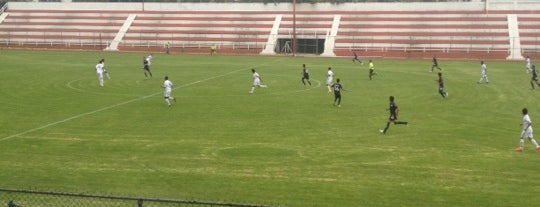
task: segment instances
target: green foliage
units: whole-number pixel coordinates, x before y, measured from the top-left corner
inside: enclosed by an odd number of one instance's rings
[[[519,141],[522,108],[528,106],[533,123],[540,121],[539,90],[530,90],[529,79],[522,62],[487,62],[490,84],[476,84],[480,74],[480,61],[440,61],[450,96],[444,101],[437,93],[436,72],[431,73],[431,60],[396,60],[374,59],[377,76],[369,82],[367,66],[337,58],[314,58],[170,55],[155,54],[152,65],[153,79],[144,80],[140,53],[44,52],[3,50],[0,60],[0,112],[0,170],[0,188],[27,189],[143,197],[168,198],[306,206],[536,206],[540,183],[536,175],[539,170],[538,155],[529,142],[522,153],[513,152]],[[330,65],[346,89],[341,108],[332,107],[333,95],[327,94],[324,84],[326,69]],[[385,136],[377,131],[386,125],[389,95],[395,96],[400,110],[400,120],[409,121],[409,126],[392,125]],[[173,94],[179,101],[168,109],[162,97],[162,84],[165,74],[176,84]],[[104,58],[112,79],[106,80],[104,89],[99,87],[94,67],[100,58]],[[256,90],[254,94],[247,93],[252,85],[250,68],[255,68],[269,88]],[[304,62],[308,66],[313,87],[304,87],[300,81],[301,66]]]

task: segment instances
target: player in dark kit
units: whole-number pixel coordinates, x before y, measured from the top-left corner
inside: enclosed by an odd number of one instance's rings
[[[338,107],[341,107],[340,102],[341,104],[341,91],[345,91],[345,90],[340,82],[340,78],[336,79],[336,83],[332,84],[331,87],[333,88],[334,94],[335,96],[333,105],[336,106],[336,101]]]
[[[533,91],[534,89],[534,83],[536,83],[540,88],[540,84],[538,82],[538,76],[537,74],[538,72],[534,64],[531,69],[532,77],[530,83]]]
[[[397,118],[399,111],[398,107],[394,102],[394,98],[395,97],[391,96],[389,98],[389,107],[386,111],[390,111],[390,116],[387,122],[387,124],[385,128],[383,129],[379,129],[380,133],[385,134],[389,128],[391,122],[392,122],[396,125],[397,124],[401,124],[408,125],[408,122],[398,121],[396,120],[399,118]]]
[[[147,59],[148,58],[143,57],[143,67],[144,73],[146,78],[148,78],[148,73],[150,76],[151,77],[152,77],[152,73],[150,71],[149,63]]]
[[[442,74],[440,71],[438,74],[439,91],[439,92],[443,98],[446,98],[448,96],[448,92],[445,92],[444,89],[444,84],[442,76]]]
[[[359,61],[356,51],[353,51],[353,54],[354,56],[352,60],[354,64],[355,61],[358,61],[362,66],[363,64],[363,63],[360,59]]]
[[[302,75],[303,75],[301,80],[304,85],[306,85],[305,81],[303,80],[307,80],[308,83],[311,87],[311,81],[310,83],[309,76],[308,69],[307,69],[305,64],[303,64]]]
[[[432,59],[433,63],[432,68],[431,67],[431,72],[433,72],[434,68],[440,69],[438,70],[441,71],[443,70],[438,66],[438,62],[436,58],[437,57],[433,57],[433,61]]]

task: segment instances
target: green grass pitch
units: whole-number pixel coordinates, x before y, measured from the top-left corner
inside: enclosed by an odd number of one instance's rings
[[[152,66],[153,78],[145,81],[142,69],[142,53],[47,52],[2,50],[0,57],[0,128],[0,188],[8,188],[130,196],[300,206],[533,206],[540,202],[540,157],[528,140],[522,153],[515,152],[521,130],[521,108],[528,107],[534,128],[540,131],[540,89],[530,90],[530,74],[525,73],[524,62],[487,61],[490,84],[477,84],[480,74],[480,61],[454,61],[440,60],[449,97],[443,101],[437,91],[436,72],[431,73],[431,60],[398,60],[374,59],[377,75],[369,82],[367,65],[353,64],[350,58],[263,57],[172,55],[155,54]],[[330,65],[346,89],[341,108],[332,107],[333,95],[327,94],[325,86],[326,70]],[[409,121],[409,126],[392,125],[386,135],[379,134],[388,117],[388,98],[395,95],[400,111],[400,120]],[[168,108],[162,97],[162,82],[167,74],[175,85],[173,92],[178,101]],[[100,58],[104,58],[112,79],[106,80],[104,89],[99,87],[94,67]],[[256,69],[269,87],[250,94],[252,66]],[[313,87],[304,87],[300,81],[303,62],[308,66]]]

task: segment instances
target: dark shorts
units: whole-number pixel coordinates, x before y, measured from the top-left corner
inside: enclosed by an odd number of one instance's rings
[[[442,93],[444,91],[444,87],[439,87],[439,93]]]
[[[375,71],[373,69],[369,69],[369,73],[371,74]]]
[[[334,92],[335,98],[338,99],[336,98],[341,98],[341,93],[339,92]]]
[[[150,69],[148,65],[145,65],[143,69],[147,71],[150,71]]]
[[[303,79],[309,79],[309,74],[304,74],[303,77]]]
[[[393,121],[397,120],[397,116],[394,115],[390,115],[389,120],[389,121]]]
[[[538,81],[538,77],[534,76],[532,78],[533,81]]]

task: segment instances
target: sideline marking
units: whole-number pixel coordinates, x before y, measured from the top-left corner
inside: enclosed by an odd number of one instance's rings
[[[93,114],[113,108],[131,103],[137,101],[145,99],[157,95],[162,94],[162,92],[158,92],[153,94],[152,94],[133,99],[106,107],[92,111],[84,113],[67,118],[66,119],[54,122],[35,128],[31,129],[15,134],[6,137],[0,138],[0,141],[2,141],[17,137],[23,135],[52,126],[76,119],[85,116]],[[210,80],[220,78],[241,71],[246,70],[245,68],[236,70],[220,75],[200,80],[175,87],[173,89],[181,88],[193,85]],[[265,65],[264,63],[260,66]],[[252,67],[248,67],[248,69],[250,68]]]

